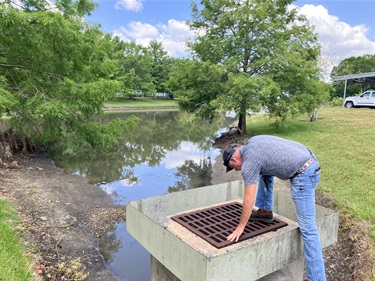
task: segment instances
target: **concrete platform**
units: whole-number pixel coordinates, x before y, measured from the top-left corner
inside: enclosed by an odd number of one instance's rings
[[[170,218],[174,215],[192,210],[209,207],[233,201],[238,201],[242,203],[242,198],[244,189],[242,180],[229,183],[209,186],[178,192],[131,202],[126,205],[127,231],[152,255],[151,262],[151,280],[270,280],[302,280],[303,274],[303,244],[296,220],[296,215],[294,205],[290,195],[279,192],[274,193],[274,214],[289,224],[286,227],[219,249],[210,244]],[[317,206],[317,221],[323,248],[337,242],[338,224],[338,214],[321,206]]]

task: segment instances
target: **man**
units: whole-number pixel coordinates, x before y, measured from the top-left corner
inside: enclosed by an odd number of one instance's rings
[[[290,179],[291,183],[291,195],[296,207],[299,227],[303,236],[304,246],[304,254],[306,262],[306,273],[308,281],[326,281],[324,263],[319,235],[315,219],[315,189],[320,179],[320,167],[317,159],[313,153],[302,144],[273,136],[261,135],[250,138],[245,145],[239,147],[235,146],[228,147],[224,150],[223,157],[224,164],[227,172],[233,169],[237,171],[241,170],[245,185],[242,214],[238,226],[227,238],[228,241],[237,241],[243,232],[248,220],[259,220],[268,223],[272,223],[273,219],[272,207],[273,203],[273,177],[275,176],[283,180]],[[252,213],[257,185],[258,185],[258,191],[255,205],[260,209]]]

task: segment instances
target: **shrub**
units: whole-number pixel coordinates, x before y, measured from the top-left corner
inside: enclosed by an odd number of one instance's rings
[[[343,98],[335,97],[330,101],[327,103],[331,106],[342,106],[343,104]]]

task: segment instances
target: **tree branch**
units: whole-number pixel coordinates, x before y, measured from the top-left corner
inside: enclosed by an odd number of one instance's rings
[[[5,64],[1,64],[0,62],[0,67],[9,68],[19,68],[31,70],[31,68],[20,65],[15,65]]]

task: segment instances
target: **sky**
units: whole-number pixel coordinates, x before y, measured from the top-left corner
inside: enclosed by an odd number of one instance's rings
[[[101,25],[103,31],[119,36],[123,41],[133,41],[146,47],[152,39],[162,42],[164,48],[170,56],[177,57],[188,56],[185,42],[187,38],[191,38],[192,34],[185,22],[191,19],[191,0],[96,0],[99,6],[95,10],[86,20],[92,23]],[[336,64],[346,58],[353,56],[361,56],[367,54],[375,55],[375,0],[298,0],[293,3],[315,28],[323,47],[322,54]]]

